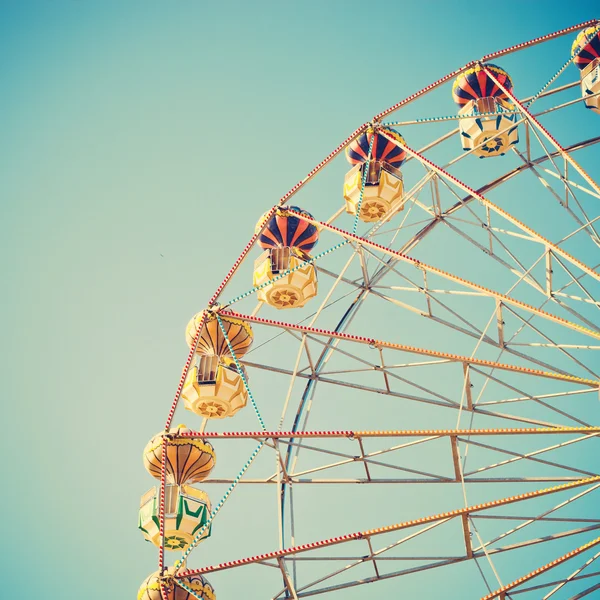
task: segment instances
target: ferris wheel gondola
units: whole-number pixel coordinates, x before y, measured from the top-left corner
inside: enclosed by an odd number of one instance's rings
[[[582,94],[584,101],[586,107],[600,114],[600,30],[596,27],[589,27],[579,33],[573,43],[572,48],[573,61],[581,72],[581,84]]]

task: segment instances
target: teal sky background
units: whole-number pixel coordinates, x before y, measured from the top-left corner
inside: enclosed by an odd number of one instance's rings
[[[138,497],[153,484],[139,459],[146,441],[163,426],[187,352],[183,337],[186,321],[204,306],[252,234],[257,218],[347,136],[370,117],[472,59],[501,48],[596,17],[592,3],[517,1],[483,4],[431,1],[214,2],[167,0],[0,0],[0,179],[3,292],[3,491],[0,502],[4,516],[2,554],[4,590],[24,598],[133,598],[141,581],[156,568],[156,553],[136,529]],[[201,564],[275,548],[275,504],[265,505],[257,490],[244,488],[214,531],[214,545],[202,551]],[[242,594],[232,574],[218,581],[219,600]],[[253,574],[243,595],[249,600],[268,597]],[[222,461],[233,470],[250,450],[250,442]],[[378,492],[361,487],[355,500],[368,508]],[[311,515],[306,541],[320,537],[320,522]],[[257,377],[257,397],[273,398],[267,382]],[[371,512],[364,517],[370,527],[388,523]],[[446,115],[455,111],[450,101],[431,112]],[[280,405],[264,409],[275,426]],[[599,116],[584,115],[597,134]],[[524,75],[537,64],[515,65]],[[413,497],[415,515],[426,511]],[[382,593],[396,590],[392,579]],[[247,514],[258,515],[250,525]]]

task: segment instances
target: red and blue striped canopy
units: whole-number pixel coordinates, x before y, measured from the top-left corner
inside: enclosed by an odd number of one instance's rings
[[[581,49],[580,53],[572,60],[581,71],[583,69],[596,58],[600,58],[600,31],[596,31],[596,27],[589,27],[578,34],[572,45],[571,54],[573,56]]]
[[[394,167],[400,167],[406,158],[406,152],[392,141],[387,138],[379,132],[375,134],[371,154],[371,160],[384,162]],[[369,148],[374,135],[373,129],[369,129],[362,134],[347,147],[346,153],[347,160],[354,165],[364,163],[368,160],[369,152]],[[396,131],[390,128],[385,127],[381,127],[380,131],[404,144],[405,142],[402,136]]]
[[[510,102],[509,98],[505,94],[483,69],[480,64],[475,67],[467,70],[460,74],[454,82],[452,92],[455,103],[462,106],[468,103],[469,101],[487,97],[494,97],[505,102]],[[499,67],[491,64],[486,64],[485,67],[491,72],[501,85],[505,87],[509,92],[513,89],[512,81],[508,73]]]
[[[266,226],[259,237],[258,243],[262,249],[290,246],[308,253],[315,246],[318,240],[318,230],[316,226],[301,219],[292,214],[286,214],[285,209],[282,211],[277,211],[269,220]],[[309,218],[313,218],[310,213],[296,206],[290,206],[289,209],[304,215]],[[261,227],[264,222],[265,216],[263,215],[257,224],[257,230]]]

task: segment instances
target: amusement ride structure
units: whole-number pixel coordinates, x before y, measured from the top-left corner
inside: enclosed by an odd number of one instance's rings
[[[139,527],[145,539],[158,547],[158,569],[141,585],[137,600],[215,600],[222,572],[244,598],[300,598],[325,594],[348,599],[370,594],[491,600],[600,597],[600,360],[600,184],[600,21],[590,21],[487,55],[445,76],[363,124],[257,220],[254,234],[208,303],[189,322],[185,335],[190,350],[165,426],[144,448],[144,466],[158,482],[140,502]],[[227,526],[228,513],[219,511],[244,490],[256,490],[222,562],[213,559],[214,541]],[[447,115],[434,116],[434,106],[446,106]],[[177,406],[179,413],[187,425],[173,425]],[[192,566],[189,559],[198,553],[202,562]]]

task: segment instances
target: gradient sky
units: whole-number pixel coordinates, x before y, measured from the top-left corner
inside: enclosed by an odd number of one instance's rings
[[[24,598],[133,598],[143,577],[155,569],[155,553],[136,530],[137,499],[152,483],[139,458],[146,441],[163,426],[186,354],[182,330],[191,315],[202,308],[249,238],[257,218],[364,120],[477,56],[595,17],[592,3],[509,0],[501,3],[466,3],[433,1],[203,2],[199,0],[0,0],[0,119],[1,263],[4,276],[3,365],[4,480],[2,560],[5,590]],[[231,535],[244,522],[240,511],[216,535]],[[251,492],[246,490],[237,510],[259,511]],[[231,538],[231,559],[250,552]],[[259,589],[251,589],[244,598],[267,598]],[[221,600],[239,591],[232,582]],[[453,112],[450,102],[435,114]]]

